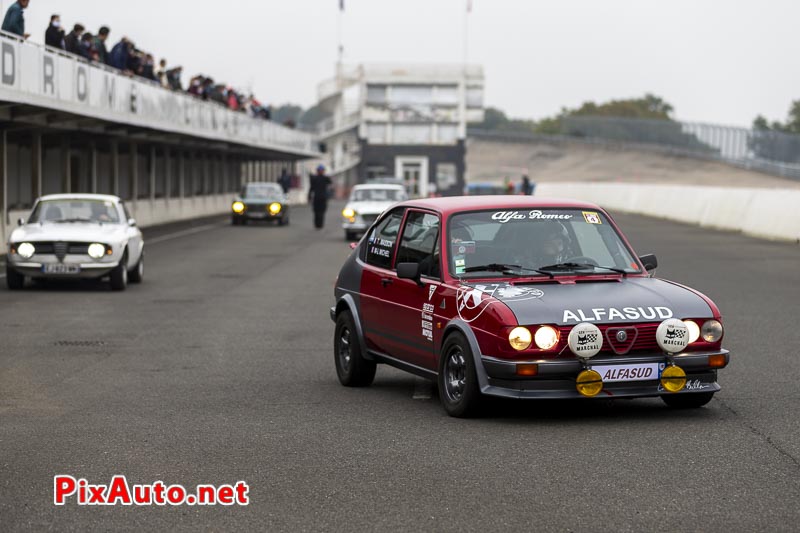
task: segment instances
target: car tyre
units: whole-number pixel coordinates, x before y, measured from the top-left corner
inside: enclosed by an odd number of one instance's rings
[[[348,387],[362,387],[369,386],[374,380],[377,366],[375,362],[365,359],[361,351],[361,347],[352,314],[348,311],[344,311],[337,315],[334,339],[334,358],[337,375],[341,384]]]
[[[463,334],[456,332],[447,337],[442,347],[439,371],[437,380],[440,399],[445,411],[451,416],[461,418],[467,418],[475,416],[479,413],[482,401],[473,354],[469,344]]]
[[[232,217],[231,219],[232,225],[237,226],[235,225],[240,225],[240,220],[236,217]]]
[[[9,290],[20,290],[24,288],[25,276],[12,268],[6,263],[6,278],[7,286]]]
[[[117,291],[123,291],[126,289],[128,281],[128,269],[126,268],[127,258],[127,254],[125,254],[118,265],[110,272],[110,285],[112,290]]]
[[[144,271],[144,252],[142,251],[140,258],[136,265],[128,274],[128,280],[132,283],[140,283],[143,281]]]
[[[356,238],[356,233],[351,231],[345,231],[345,239],[348,241],[354,241]]]
[[[691,393],[664,395],[660,397],[668,407],[675,409],[686,409],[699,408],[709,403],[715,394],[714,392],[704,392],[702,393]]]

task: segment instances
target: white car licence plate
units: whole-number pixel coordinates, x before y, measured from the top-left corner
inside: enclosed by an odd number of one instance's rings
[[[42,266],[43,273],[48,274],[76,274],[80,273],[80,266],[71,264],[62,264],[46,264]]]
[[[616,365],[600,365],[592,366],[591,369],[597,371],[604,382],[644,381],[659,379],[661,371],[663,368],[663,363],[642,363],[638,364]]]

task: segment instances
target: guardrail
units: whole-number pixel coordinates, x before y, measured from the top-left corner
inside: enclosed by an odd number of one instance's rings
[[[250,117],[243,113],[230,110],[216,103],[201,100],[186,93],[167,89],[148,80],[126,76],[114,68],[94,63],[64,51],[22,40],[15,35],[0,31],[0,100],[43,107],[119,123],[273,150],[287,151],[311,157],[319,155],[315,136],[307,132],[294,130],[266,120]]]
[[[606,117],[568,117],[562,120],[562,134],[552,135],[523,132],[488,131],[470,128],[468,136],[512,142],[542,142],[557,143],[574,142],[617,149],[649,150],[669,154],[721,161],[742,168],[793,179],[800,179],[800,135],[702,123]]]

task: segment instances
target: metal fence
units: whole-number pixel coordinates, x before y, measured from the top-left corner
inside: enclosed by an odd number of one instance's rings
[[[595,145],[605,145],[621,148],[647,149],[685,156],[719,160],[738,167],[788,178],[800,179],[800,136],[778,132],[702,123],[609,117],[568,117],[562,120],[562,131],[560,135],[549,135],[529,133],[487,131],[471,129],[469,135],[517,142],[524,141],[577,141]]]

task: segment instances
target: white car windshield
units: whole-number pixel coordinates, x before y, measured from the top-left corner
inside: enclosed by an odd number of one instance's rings
[[[392,188],[383,189],[371,188],[369,189],[354,189],[351,195],[350,201],[385,201],[398,202],[407,199],[404,191],[400,189]]]
[[[277,184],[270,184],[263,183],[259,184],[249,184],[244,187],[242,191],[242,198],[254,198],[269,199],[278,197],[282,195],[282,189]]]
[[[44,222],[59,223],[89,222],[106,223],[120,223],[119,212],[113,202],[107,200],[81,199],[59,199],[57,200],[46,200],[38,202],[29,220],[30,223]]]
[[[448,224],[449,268],[451,274],[461,277],[482,277],[532,275],[574,275],[619,273],[623,274],[641,272],[631,252],[602,212],[570,209],[520,209],[483,211],[458,214],[451,217]]]

